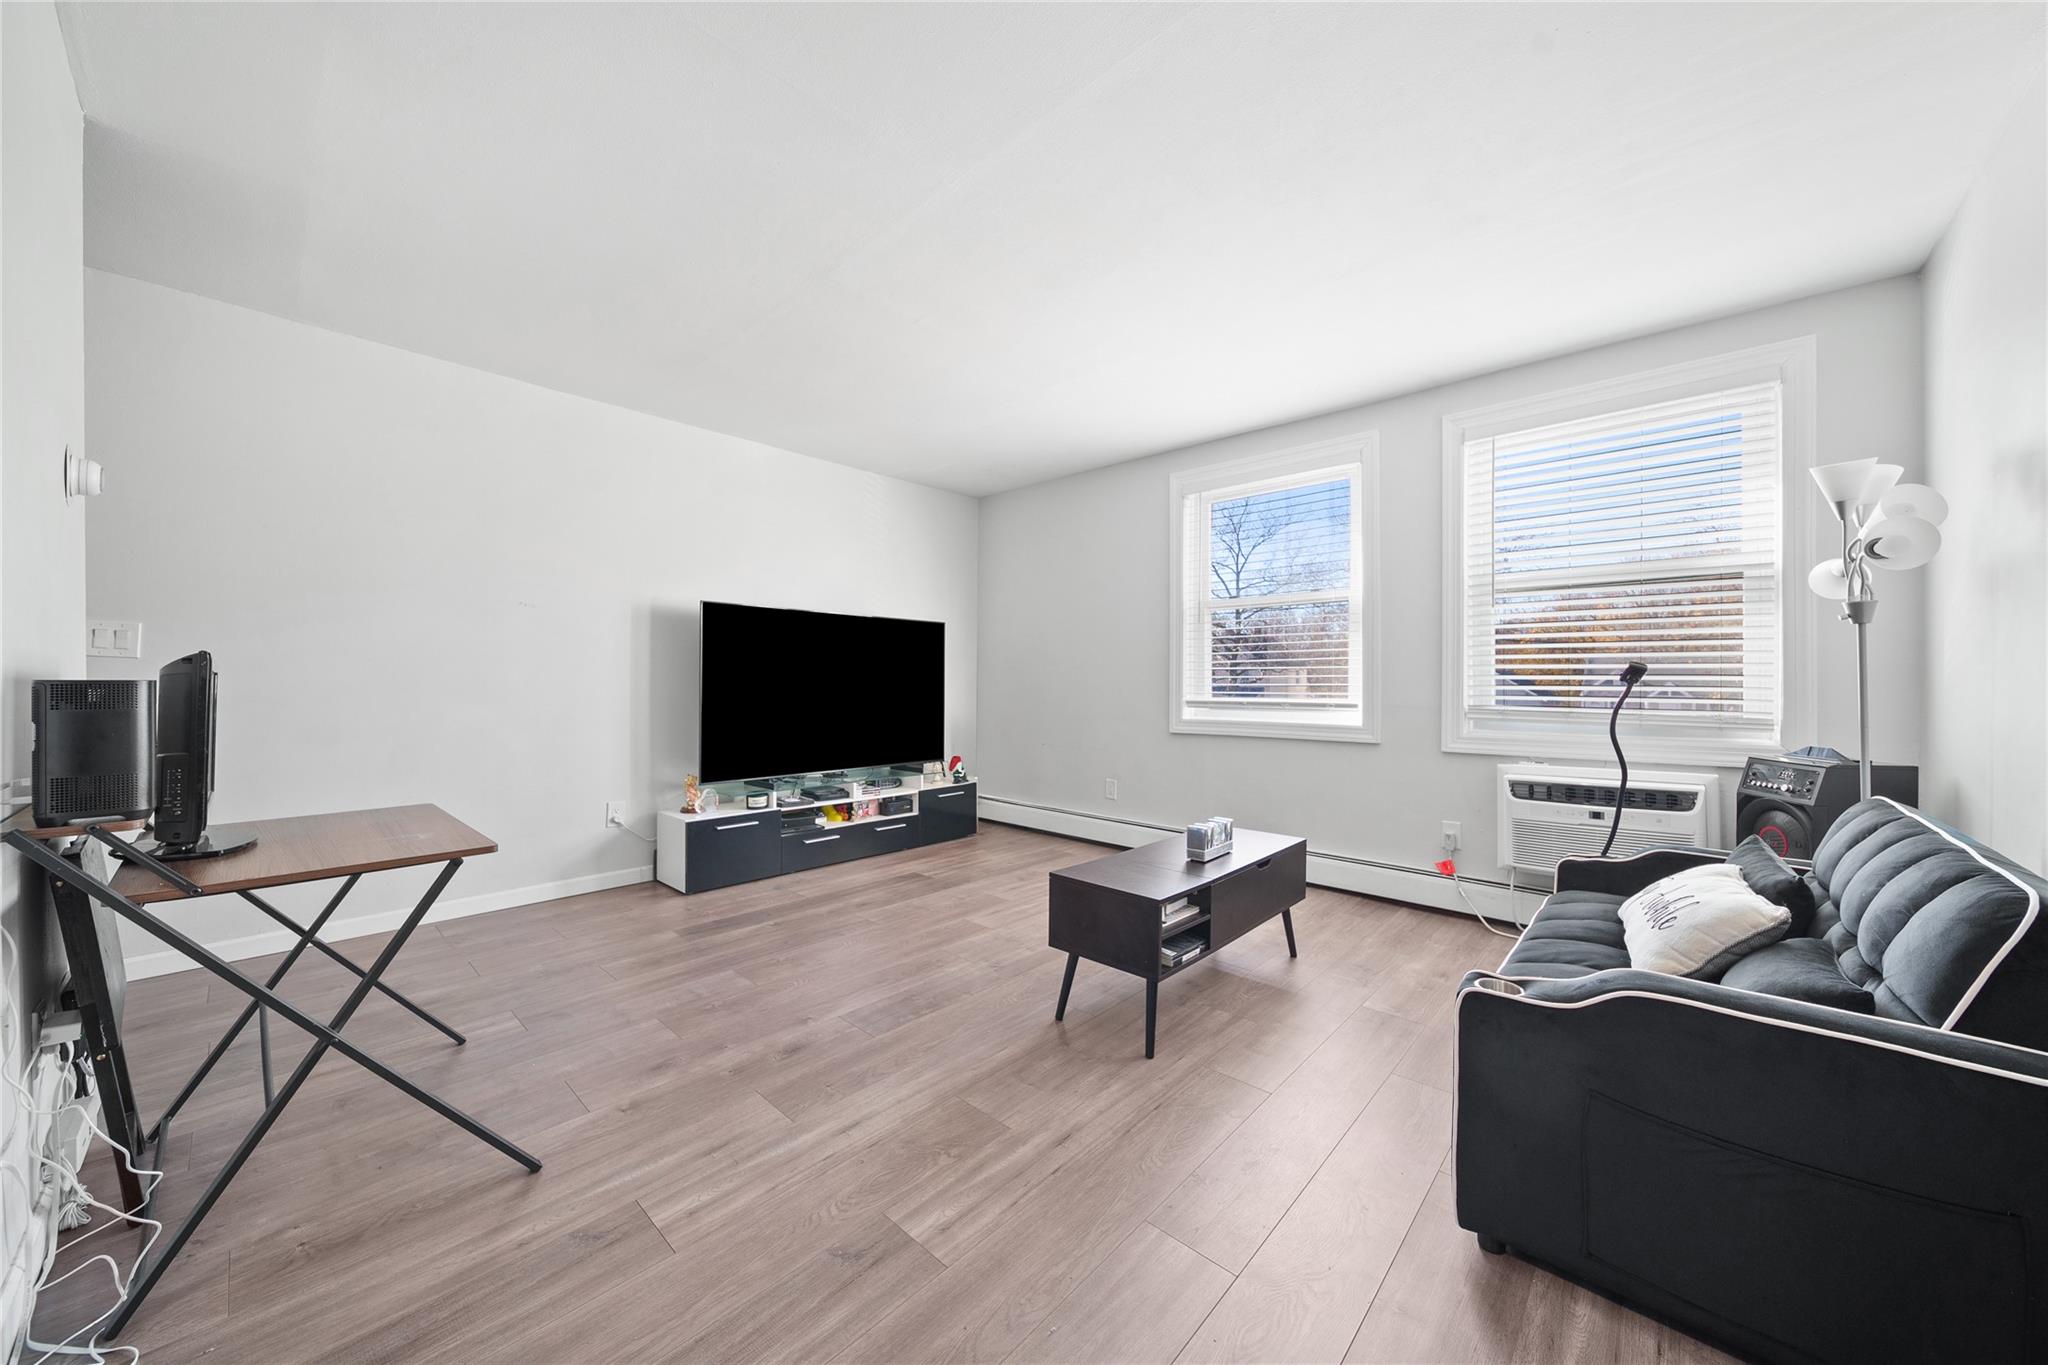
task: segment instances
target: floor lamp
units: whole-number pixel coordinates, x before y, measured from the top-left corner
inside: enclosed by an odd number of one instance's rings
[[[1841,526],[1841,553],[1814,566],[1807,579],[1811,589],[1823,598],[1844,604],[1841,618],[1855,624],[1857,641],[1860,792],[1863,800],[1872,796],[1868,694],[1867,630],[1878,605],[1871,569],[1904,570],[1922,567],[1941,549],[1940,525],[1949,511],[1944,497],[1927,485],[1898,483],[1903,467],[1868,458],[1816,466],[1810,472]]]

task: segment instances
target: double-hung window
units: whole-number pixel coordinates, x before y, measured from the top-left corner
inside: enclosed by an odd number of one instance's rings
[[[1607,716],[1620,693],[1619,672],[1631,660],[1649,666],[1628,707],[1633,754],[1673,761],[1736,763],[1746,753],[1775,751],[1786,728],[1789,615],[1784,568],[1788,414],[1803,406],[1811,352],[1798,343],[1446,420],[1446,749],[1589,758],[1605,752]]]
[[[1376,437],[1366,434],[1295,451],[1175,475],[1171,487],[1175,600],[1170,728],[1183,732],[1358,740],[1377,738],[1377,584],[1370,538],[1375,532]]]

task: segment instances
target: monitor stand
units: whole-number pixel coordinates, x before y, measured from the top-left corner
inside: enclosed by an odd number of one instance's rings
[[[172,862],[215,858],[238,852],[257,844],[257,836],[235,834],[216,844],[210,831],[194,843],[183,846],[160,844],[144,848],[141,851],[163,862]]]

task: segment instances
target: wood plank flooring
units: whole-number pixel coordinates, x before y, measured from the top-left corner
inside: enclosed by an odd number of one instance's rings
[[[1460,973],[1497,960],[1501,944],[1471,921],[1317,889],[1296,913],[1302,956],[1291,960],[1274,921],[1163,988],[1157,1060],[1143,1059],[1143,983],[1083,963],[1064,1025],[1051,1020],[1065,958],[1045,946],[1045,875],[1100,850],[1068,840],[987,824],[975,840],[684,898],[655,883],[423,927],[393,970],[391,983],[470,1034],[459,1049],[377,996],[348,1031],[393,1065],[537,1153],[547,1169],[531,1176],[336,1056],[326,1059],[128,1331],[150,1365],[186,1362],[1083,1361],[1716,1361],[1710,1349],[1519,1262],[1481,1254],[1451,1216],[1450,1002]],[[241,997],[196,972],[134,985],[126,1033],[145,1113],[154,1114],[238,1010]],[[261,1106],[252,1028],[175,1125],[161,1203],[182,1215]],[[55,1342],[109,1305],[107,1268],[99,1264],[44,1294],[36,1339]],[[337,1008],[352,979],[316,957],[297,966],[285,991],[316,1014]],[[60,1272],[101,1251],[132,1259],[137,1235],[112,1228],[64,1251]],[[273,1029],[282,1076],[304,1040],[282,1024]],[[87,1174],[96,1194],[116,1188],[102,1152]],[[381,942],[344,945],[366,963]]]

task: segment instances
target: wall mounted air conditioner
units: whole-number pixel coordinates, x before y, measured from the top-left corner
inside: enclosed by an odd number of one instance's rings
[[[1618,774],[1617,769],[1520,764],[1498,767],[1498,814],[1499,862],[1501,866],[1552,874],[1558,861],[1569,856],[1599,856],[1612,821]],[[1611,856],[1626,856],[1661,847],[1722,847],[1720,776],[1711,772],[1632,770],[1620,826]]]

